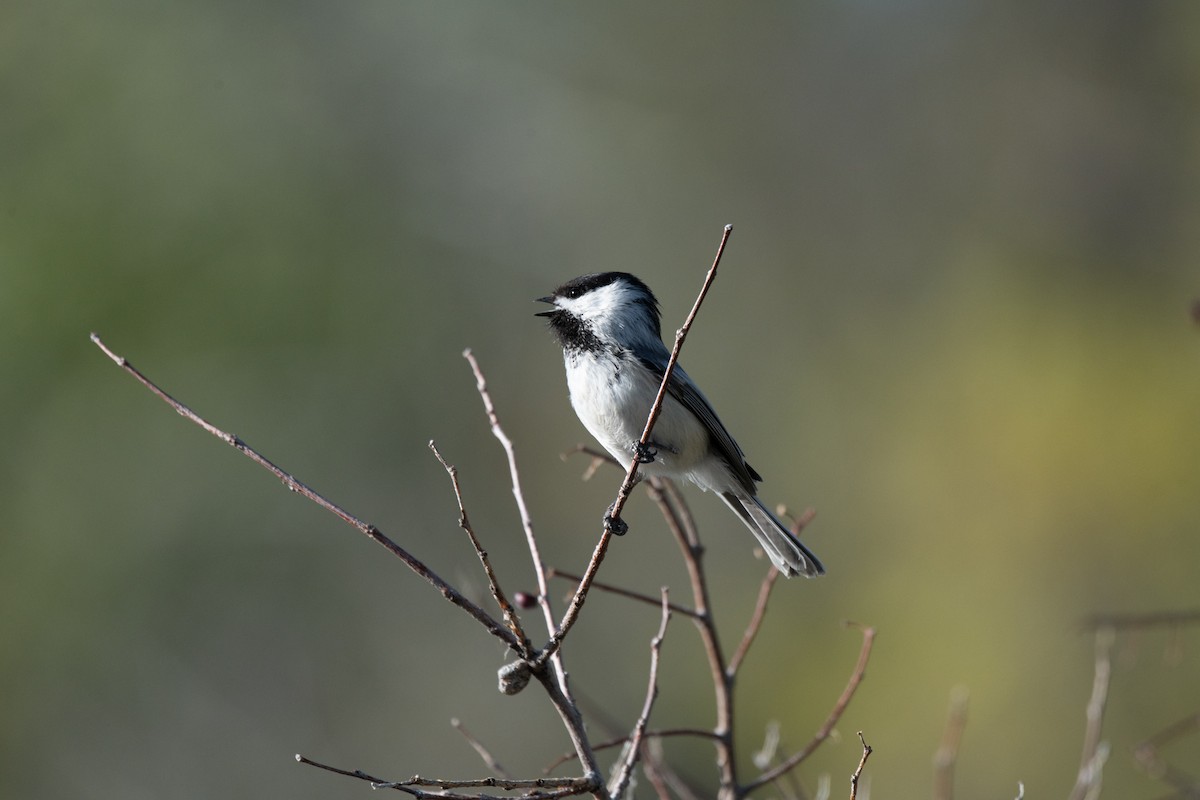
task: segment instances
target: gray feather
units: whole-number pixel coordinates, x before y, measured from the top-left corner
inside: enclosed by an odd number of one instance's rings
[[[720,495],[724,501],[753,533],[774,565],[787,577],[802,575],[812,577],[823,574],[825,570],[818,558],[810,551],[754,496],[740,497],[726,491]]]
[[[756,483],[763,479],[746,461],[743,451],[717,416],[710,403],[683,369],[677,363],[667,387],[669,394],[695,415],[709,432],[712,449],[728,466],[731,474],[748,494],[753,495],[757,492]],[[661,381],[668,359],[648,358],[642,357],[641,361]]]

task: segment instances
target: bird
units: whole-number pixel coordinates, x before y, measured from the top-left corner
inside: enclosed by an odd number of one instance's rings
[[[571,404],[584,427],[621,464],[637,454],[639,477],[660,475],[689,481],[703,490],[716,493],[755,537],[775,567],[785,576],[815,577],[826,572],[820,560],[758,499],[757,484],[762,481],[701,390],[678,364],[672,372],[660,414],[645,448],[640,443],[647,417],[659,390],[671,355],[662,340],[660,309],[656,298],[645,282],[626,272],[609,271],[587,274],[570,280],[536,301],[554,306],[535,315],[547,318],[549,327],[562,349]],[[617,535],[625,532],[625,523],[611,516],[605,515],[605,527]]]

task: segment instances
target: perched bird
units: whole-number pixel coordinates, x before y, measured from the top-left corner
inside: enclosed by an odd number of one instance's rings
[[[825,573],[821,563],[756,496],[761,477],[746,461],[742,450],[723,425],[704,395],[678,364],[673,371],[661,411],[647,447],[638,447],[647,418],[671,355],[662,340],[658,302],[649,288],[637,277],[620,271],[584,275],[559,286],[551,295],[538,299],[555,307],[542,313],[563,349],[569,393],[574,410],[586,429],[622,464],[635,453],[642,463],[638,475],[658,475],[689,480],[705,491],[713,490],[751,531],[776,567],[786,576],[812,577]],[[605,522],[614,533],[624,533],[624,524],[606,515]]]

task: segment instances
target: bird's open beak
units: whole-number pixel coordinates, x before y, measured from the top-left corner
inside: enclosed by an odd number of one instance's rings
[[[560,310],[556,307],[550,310],[535,313],[535,316],[552,316]],[[551,304],[555,304],[555,298],[552,296],[546,296],[541,298],[537,298],[536,302],[546,303]]]

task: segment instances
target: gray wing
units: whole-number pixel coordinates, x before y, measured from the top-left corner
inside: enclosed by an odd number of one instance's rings
[[[757,494],[755,483],[763,479],[746,461],[743,451],[720,421],[708,400],[681,367],[677,363],[667,387],[668,393],[694,414],[708,430],[712,449],[729,465],[731,473],[752,497]],[[642,357],[641,362],[661,380],[668,361]]]

